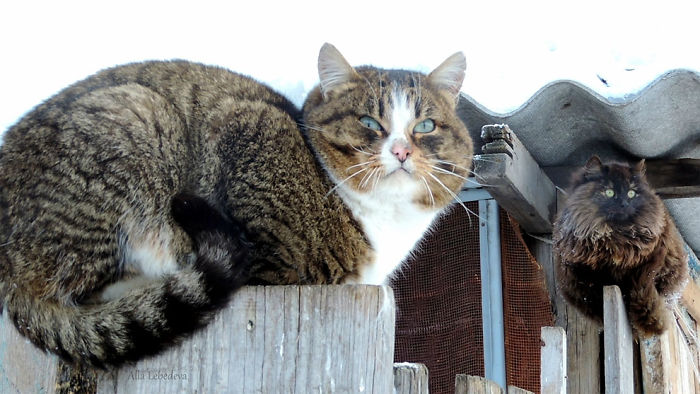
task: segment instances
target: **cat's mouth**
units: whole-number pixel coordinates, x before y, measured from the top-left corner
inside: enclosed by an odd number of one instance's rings
[[[399,176],[412,176],[412,171],[402,166],[402,167],[397,168],[387,174],[386,177]]]

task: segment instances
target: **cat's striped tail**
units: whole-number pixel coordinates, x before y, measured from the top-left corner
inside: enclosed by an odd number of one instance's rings
[[[6,312],[21,333],[41,348],[57,354],[69,362],[102,368],[116,366],[154,354],[207,323],[216,311],[224,305],[232,293],[246,282],[248,273],[246,256],[250,246],[239,228],[224,219],[203,200],[193,196],[179,195],[173,201],[173,215],[193,239],[197,247],[197,258],[193,266],[155,280],[140,288],[131,290],[122,297],[102,304],[70,306],[26,296],[23,292],[13,290],[11,283],[5,297]]]

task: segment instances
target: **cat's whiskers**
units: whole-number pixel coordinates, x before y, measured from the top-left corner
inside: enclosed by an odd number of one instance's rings
[[[368,170],[370,168],[366,167],[355,172],[338,183],[326,193],[326,197],[333,193],[335,190],[355,176]]]
[[[469,220],[471,226],[471,220],[469,216],[470,214],[482,220],[482,219],[479,215],[472,211],[468,208],[466,206],[453,191],[448,188],[443,182],[439,180],[436,176],[429,172],[426,174],[431,177],[435,182],[451,195],[458,204],[462,206],[463,209],[467,212]]]
[[[361,189],[366,187],[369,183],[373,176],[379,169],[379,167],[373,167],[371,171],[367,172],[363,177],[359,185]]]
[[[483,155],[474,155],[473,158],[474,161],[481,161],[489,163],[497,163],[500,161],[496,160],[490,160],[483,157]]]
[[[469,179],[452,171],[450,171],[434,165],[428,165],[432,168],[438,172],[445,174],[454,176],[463,180],[468,181]]]
[[[420,178],[427,191],[431,202],[431,206],[435,207],[435,202],[433,194],[431,189],[429,186],[427,181],[424,176],[421,175]]]
[[[377,159],[373,159],[368,161],[360,163],[350,166],[345,169],[345,172],[348,172],[350,169],[366,165],[373,163],[377,161]]]
[[[473,176],[482,181],[485,179],[475,172],[475,171],[448,161],[443,160],[431,159],[433,162],[447,165],[467,171],[468,174]],[[463,179],[467,182],[479,186],[493,186],[482,182],[477,182],[468,177],[464,177],[452,172],[452,174]],[[438,168],[432,165],[430,166],[434,168],[441,172],[448,173],[450,171],[443,168]]]
[[[376,189],[379,182],[384,172],[383,168],[378,168],[379,171],[377,171],[375,181],[373,185],[372,190]]]

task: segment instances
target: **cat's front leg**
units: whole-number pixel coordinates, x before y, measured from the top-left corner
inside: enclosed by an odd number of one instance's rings
[[[628,286],[627,293],[627,300],[628,316],[632,325],[639,334],[643,336],[656,335],[663,333],[667,326],[669,319],[668,312],[665,306],[665,299],[659,295],[653,279],[645,275],[631,280]]]
[[[560,286],[567,301],[589,317],[602,324],[603,306],[603,285],[599,278],[595,278],[601,274],[596,274],[590,267],[585,265],[567,262],[560,262],[559,277]]]

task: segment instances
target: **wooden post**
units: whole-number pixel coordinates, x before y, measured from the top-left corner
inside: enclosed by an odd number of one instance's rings
[[[596,394],[601,392],[600,355],[601,350],[600,325],[580,312],[572,306],[566,306],[568,327],[567,325],[567,385],[570,393],[587,393]]]
[[[497,383],[482,377],[462,374],[457,374],[455,380],[455,394],[501,394],[505,393],[510,394],[533,394],[532,392],[512,386],[508,386],[506,391]]]
[[[691,393],[695,391],[693,363],[692,359],[697,357],[688,346],[683,334],[674,322],[672,326],[663,334],[640,340],[642,367],[642,377],[644,392],[661,393]]]
[[[455,380],[455,394],[503,394],[504,390],[496,383],[482,377],[461,374],[457,374]]]
[[[427,368],[424,364],[416,363],[395,363],[393,368],[394,372],[394,394],[429,394],[429,373]]]
[[[563,328],[559,327],[541,327],[541,338],[543,345],[541,351],[541,394],[566,394],[567,366],[567,359],[566,334]]]
[[[393,389],[393,372],[395,307],[391,288],[384,286],[263,286],[242,288],[211,323],[184,341],[156,356],[111,372],[97,374],[97,393],[207,392],[262,393],[360,392],[371,393],[390,393]],[[0,392],[56,392],[57,358],[42,353],[18,334],[4,315],[0,327]]]
[[[631,327],[629,323],[619,287],[615,286],[605,286],[604,291],[604,345],[605,353],[604,364],[606,393],[614,393],[625,394],[634,392],[633,338]]]
[[[531,392],[530,391],[513,386],[508,386],[507,390],[507,394],[535,394]]]

